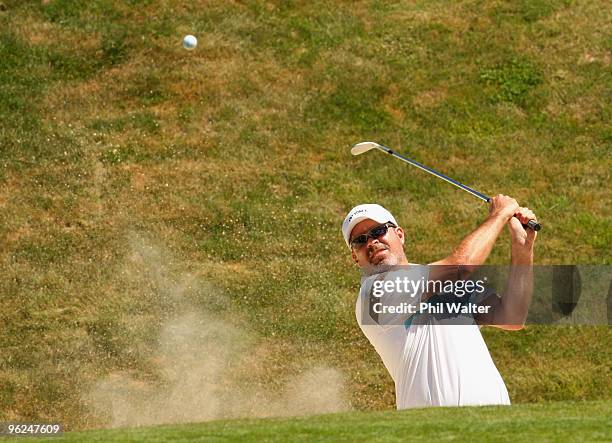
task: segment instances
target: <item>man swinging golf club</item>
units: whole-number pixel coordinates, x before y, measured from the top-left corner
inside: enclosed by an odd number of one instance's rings
[[[488,351],[479,329],[480,325],[490,325],[509,330],[522,329],[532,294],[533,279],[532,268],[534,242],[537,234],[535,230],[523,227],[530,220],[536,220],[532,210],[519,206],[515,199],[503,194],[490,198],[489,214],[485,221],[462,241],[449,256],[429,266],[411,265],[404,251],[409,244],[406,233],[389,211],[377,204],[362,204],[352,209],[344,219],[342,233],[354,261],[364,274],[356,308],[357,319],[363,332],[377,351],[395,383],[397,409],[417,407],[510,404],[507,389]],[[501,297],[491,293],[481,294],[479,302],[488,309],[484,313],[471,316],[469,321],[462,319],[461,324],[446,323],[434,315],[424,315],[414,310],[390,310],[382,313],[371,307],[372,295],[383,304],[399,307],[397,287],[392,283],[387,287],[384,282],[394,282],[400,276],[407,276],[413,281],[443,279],[454,273],[468,273],[484,263],[504,226],[509,228],[511,240],[511,264],[506,289]],[[421,291],[409,297],[400,293],[402,303],[407,300],[415,306],[432,299],[433,294]],[[375,288],[394,288],[389,292],[380,291],[376,294]]]

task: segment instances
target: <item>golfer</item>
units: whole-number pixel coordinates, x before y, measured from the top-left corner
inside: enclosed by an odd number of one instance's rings
[[[428,266],[411,264],[406,256],[404,249],[408,241],[405,233],[391,213],[378,204],[363,204],[355,207],[347,215],[342,226],[343,237],[351,250],[352,258],[364,275],[356,307],[356,316],[361,329],[380,356],[395,383],[397,409],[436,406],[496,405],[510,405],[507,389],[491,357],[480,332],[479,326],[489,325],[509,330],[517,330],[523,327],[532,294],[533,282],[533,250],[536,234],[532,229],[524,229],[523,224],[536,217],[530,209],[519,206],[515,199],[503,194],[491,198],[488,218],[459,244],[449,256]],[[481,313],[463,315],[459,324],[455,324],[446,317],[413,310],[380,312],[380,306],[394,304],[398,295],[397,291],[374,297],[379,302],[379,310],[372,309],[373,288],[384,288],[384,284],[376,286],[376,282],[393,282],[400,275],[409,276],[412,281],[446,279],[454,273],[459,280],[484,263],[505,225],[509,228],[511,243],[511,262],[507,285],[503,294],[497,294],[487,291],[462,298],[463,302],[479,298],[478,303],[488,311]],[[441,295],[422,290],[408,297],[401,293],[402,299],[417,308]]]

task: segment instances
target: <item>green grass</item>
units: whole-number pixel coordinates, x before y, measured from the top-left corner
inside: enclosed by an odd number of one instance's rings
[[[305,441],[364,442],[368,441],[385,442],[451,440],[483,442],[488,441],[502,442],[541,441],[546,442],[609,441],[611,423],[610,402],[562,402],[556,403],[499,407],[441,408],[400,411],[368,412],[322,415],[312,417],[258,420],[237,420],[195,424],[67,433],[62,436],[49,439],[27,439],[23,441],[66,441],[111,442],[136,441],[159,442],[167,441],[188,442],[198,441],[217,442],[290,442]]]
[[[535,210],[544,227],[536,247],[537,264],[610,264],[610,209],[611,131],[610,21],[604,1],[309,1],[238,2],[3,0],[0,24],[0,222],[0,322],[0,420],[58,420],[71,430],[110,425],[113,415],[88,397],[102,381],[129,378],[138,393],[170,387],[163,331],[185,312],[221,318],[224,328],[240,330],[255,350],[225,361],[231,372],[214,372],[214,381],[235,388],[254,385],[276,406],[293,378],[327,366],[343,374],[342,394],[354,410],[392,408],[394,387],[379,359],[356,325],[353,305],[360,281],[338,229],[346,212],[357,203],[378,201],[390,209],[407,230],[409,259],[426,263],[441,258],[486,216],[486,208],[466,194],[379,154],[351,158],[348,146],[362,140],[377,140],[488,194],[506,193]],[[482,330],[514,402],[610,399],[610,328],[604,327],[530,327],[518,333]],[[489,263],[505,263],[509,256],[507,234],[502,235]],[[205,419],[235,416],[242,406],[223,403]],[[198,35],[199,48],[188,53],[180,45],[184,34]],[[217,355],[198,340],[189,350],[195,355]],[[233,340],[216,347],[233,349]]]

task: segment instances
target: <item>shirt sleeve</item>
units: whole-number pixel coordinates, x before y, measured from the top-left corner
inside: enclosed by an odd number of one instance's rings
[[[406,266],[395,267],[386,271],[367,277],[363,279],[360,294],[360,308],[361,318],[357,319],[364,324],[372,324],[385,327],[392,326],[405,325],[413,315],[417,313],[428,277],[428,267],[423,265],[410,265]]]

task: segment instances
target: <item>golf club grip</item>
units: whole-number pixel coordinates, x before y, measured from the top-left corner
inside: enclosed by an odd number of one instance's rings
[[[529,220],[526,226],[527,227],[537,232],[537,231],[541,230],[541,227],[540,223],[539,223],[534,220]]]
[[[541,230],[541,224],[534,220],[529,220],[527,224],[523,224],[524,229],[525,228],[529,228],[537,232],[537,231]],[[488,203],[492,200],[490,199],[492,198],[484,196],[486,197],[486,200],[484,200]]]

